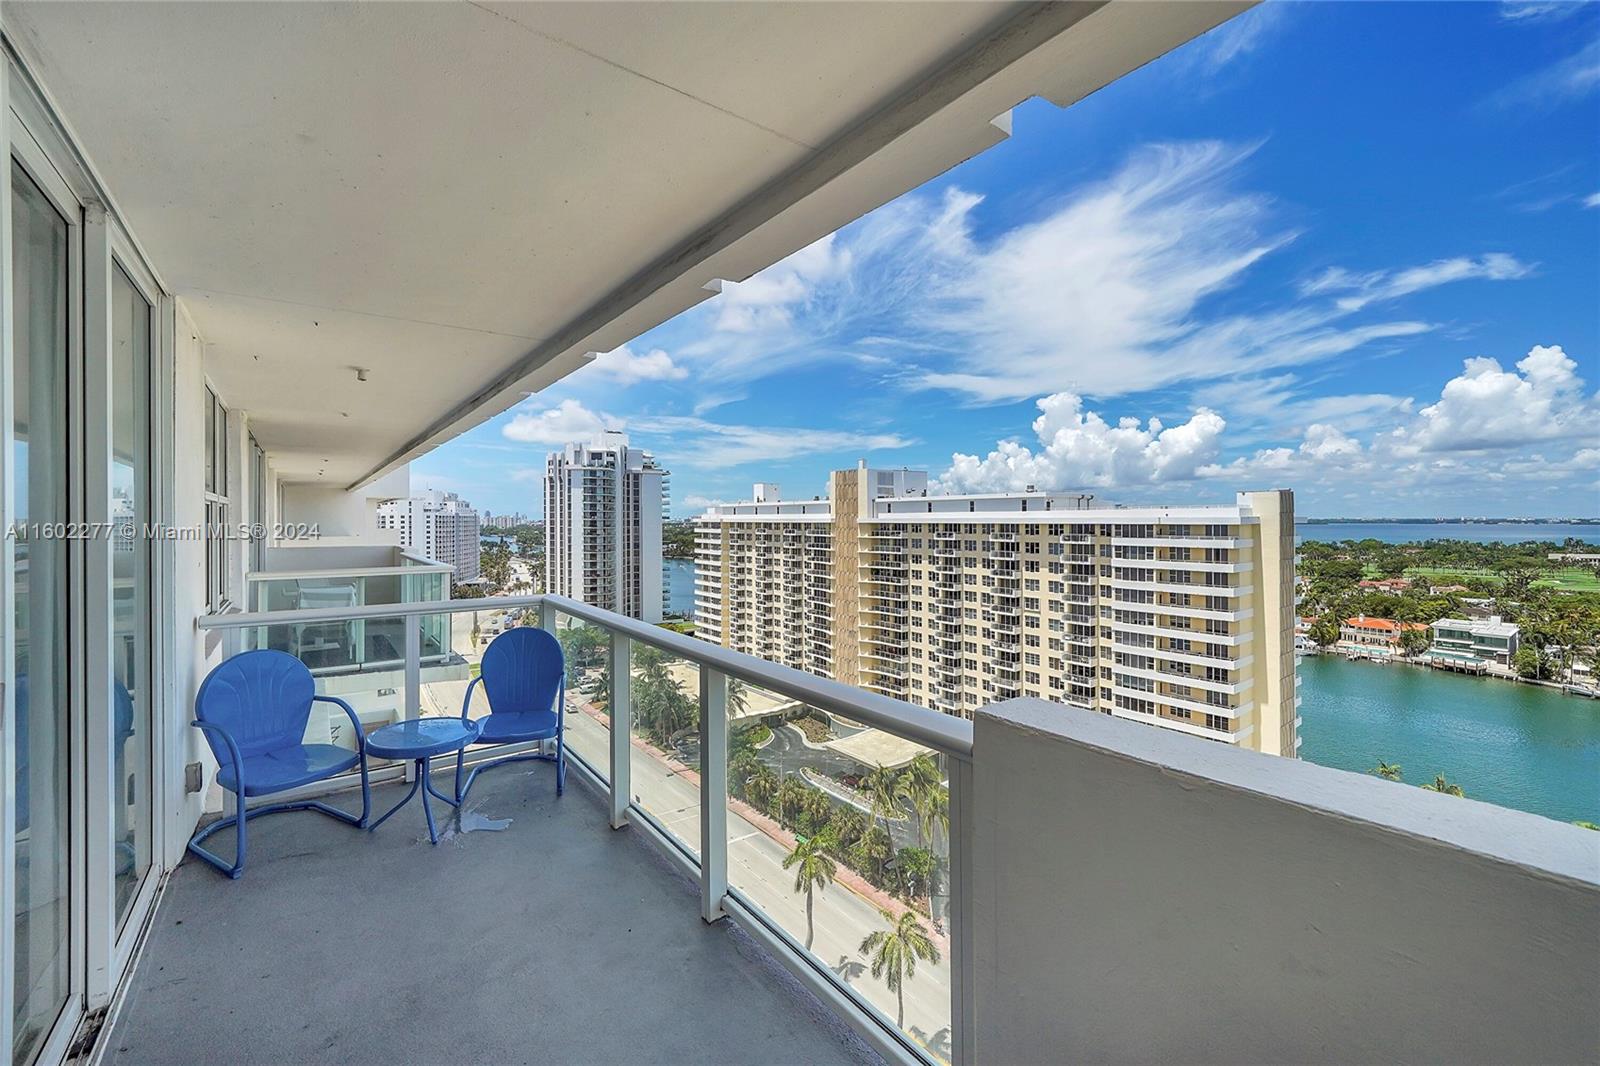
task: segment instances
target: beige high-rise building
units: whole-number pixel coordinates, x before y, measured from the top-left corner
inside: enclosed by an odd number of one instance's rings
[[[753,502],[716,506],[697,520],[696,624],[698,635],[731,648],[967,718],[982,704],[1020,696],[1038,697],[1273,754],[1295,755],[1299,720],[1293,644],[1293,494],[1286,490],[1240,493],[1231,506],[1113,507],[1080,493],[929,495],[926,472],[861,468],[833,472],[827,500],[781,501],[775,485],[759,485]]]

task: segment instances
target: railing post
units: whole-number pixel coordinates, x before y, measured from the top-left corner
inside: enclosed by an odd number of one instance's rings
[[[727,796],[728,764],[727,675],[702,664],[700,671],[700,830],[702,917],[708,924],[726,916],[722,904],[727,891]]]
[[[609,717],[610,826],[617,830],[628,824],[627,815],[631,797],[630,761],[632,708],[631,699],[631,674],[632,640],[627,635],[612,631],[609,649],[611,679]]]
[[[539,606],[540,627],[555,636],[559,636],[557,629],[557,607],[547,599],[541,599]]]
[[[405,626],[404,649],[404,692],[405,718],[417,718],[420,713],[420,653],[421,647],[420,616],[406,615],[404,622]]]
[[[975,1046],[975,1016],[972,891],[974,882],[972,862],[973,800],[973,764],[969,761],[947,756],[949,783],[949,899],[946,911],[951,957],[951,1040],[952,1060],[955,1066],[968,1066],[977,1061]]]

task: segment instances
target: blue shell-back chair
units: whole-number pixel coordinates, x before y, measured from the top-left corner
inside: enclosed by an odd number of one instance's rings
[[[195,727],[200,728],[219,763],[218,784],[238,797],[236,813],[205,828],[192,838],[187,849],[234,879],[242,874],[246,857],[246,820],[262,815],[290,810],[313,810],[364,828],[370,813],[370,796],[364,732],[352,707],[340,698],[317,695],[308,667],[292,656],[272,649],[241,653],[219,664],[204,680],[197,695]],[[360,764],[363,813],[358,817],[312,799],[246,809],[246,798],[272,794],[331,777]],[[355,751],[331,744],[308,744],[303,741],[313,700],[336,704],[349,716],[354,730]],[[236,858],[231,864],[199,845],[209,836],[231,826],[236,828]]]
[[[469,713],[473,690],[481,681],[491,704],[491,713],[480,720],[479,744],[512,744],[555,739],[555,754],[517,753],[474,768],[458,791],[458,800],[464,799],[480,770],[510,762],[535,759],[556,762],[556,795],[564,793],[565,762],[564,745],[565,664],[562,649],[555,636],[542,629],[516,626],[497,636],[482,656],[480,676],[469,683],[463,702],[462,719],[472,721]]]

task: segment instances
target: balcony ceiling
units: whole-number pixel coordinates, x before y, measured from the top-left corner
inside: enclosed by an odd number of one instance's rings
[[[926,3],[572,4],[199,4],[5,3],[4,26],[84,145],[92,167],[169,291],[184,299],[207,346],[207,372],[229,403],[250,413],[253,430],[286,479],[358,484],[413,458],[582,366],[587,352],[611,349],[710,295],[715,279],[741,279],[1003,138],[1009,108],[1035,94],[1065,106],[1242,9],[1242,3],[1057,4]]]

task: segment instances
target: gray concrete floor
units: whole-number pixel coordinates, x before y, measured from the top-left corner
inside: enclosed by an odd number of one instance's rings
[[[236,883],[191,858],[173,873],[120,1011],[103,1039],[109,1063],[227,1063],[831,1063],[878,1062],[873,1052],[729,920],[708,926],[699,919],[697,887],[633,830],[609,830],[599,798],[571,771],[565,797],[555,799],[550,764],[523,762],[481,775],[466,805],[478,815],[512,820],[505,830],[467,832],[430,846],[417,800],[372,834],[307,811],[277,814],[250,823],[249,866]],[[374,788],[375,815],[399,799],[403,786]],[[225,831],[207,842],[231,855],[232,837]],[[356,798],[344,792],[333,801],[349,810]]]

